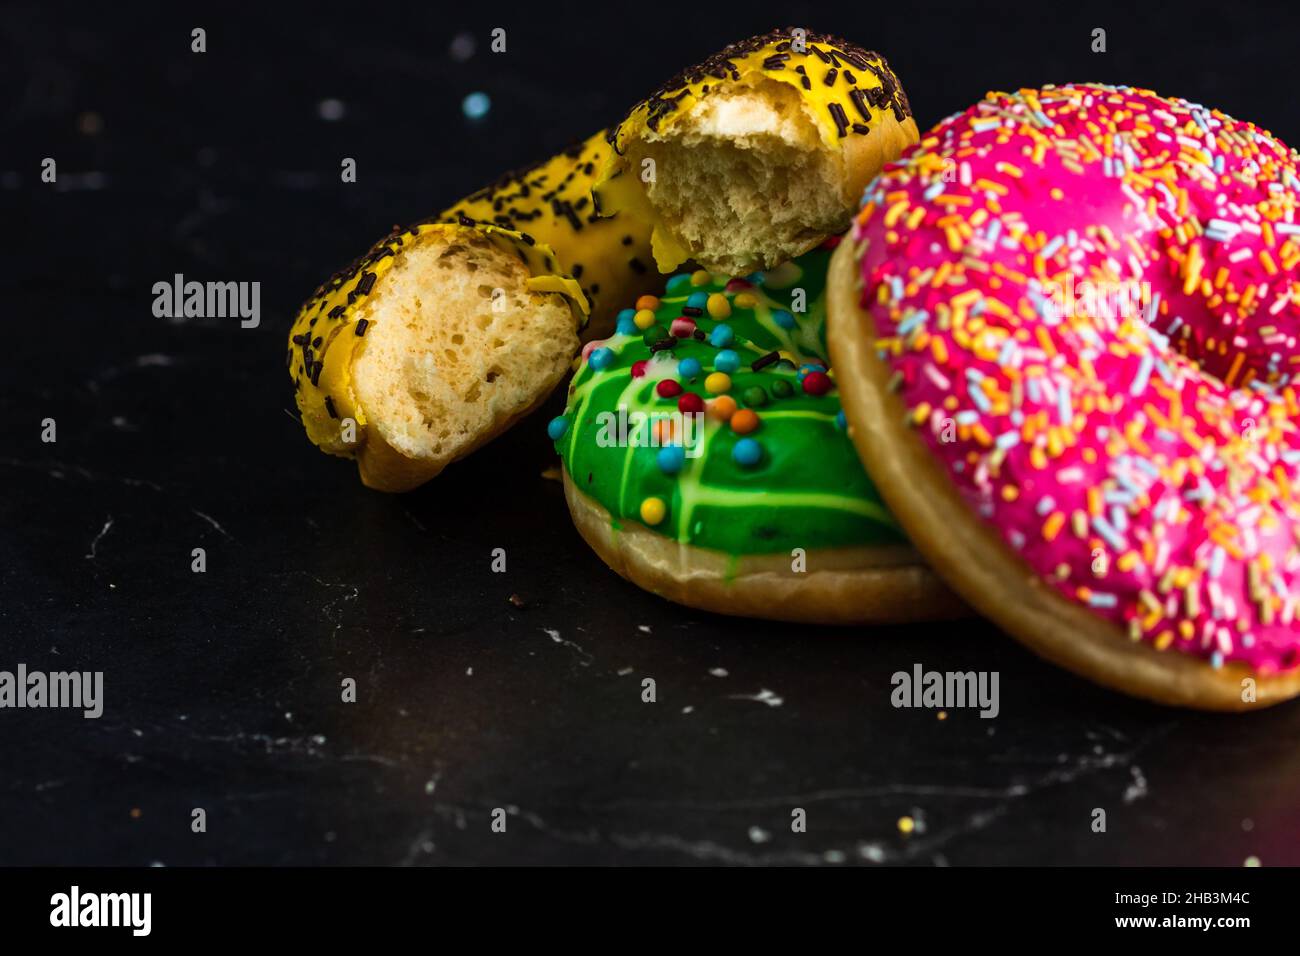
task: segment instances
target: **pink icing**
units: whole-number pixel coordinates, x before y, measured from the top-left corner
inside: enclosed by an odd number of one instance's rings
[[[1243,662],[1260,674],[1300,667],[1300,629],[1296,609],[1300,564],[1300,406],[1292,382],[1300,301],[1297,155],[1265,132],[1211,109],[1137,89],[1081,84],[989,96],[941,124],[869,186],[852,235],[861,254],[864,294],[898,390],[916,428],[970,504],[1034,570],[1066,596],[1115,624],[1135,640],[1222,663]],[[1058,290],[1087,281],[1100,291],[1140,297],[1135,310],[1068,302]]]

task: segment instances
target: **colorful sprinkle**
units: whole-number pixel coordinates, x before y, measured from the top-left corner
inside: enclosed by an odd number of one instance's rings
[[[669,445],[659,449],[656,455],[656,462],[660,470],[665,474],[674,475],[679,473],[685,465],[685,451],[680,445]]]
[[[667,510],[665,503],[661,498],[651,496],[646,498],[642,501],[639,509],[641,520],[646,524],[652,526],[660,524],[666,516]]]
[[[736,372],[740,366],[740,359],[738,353],[730,349],[722,349],[715,356],[714,366],[717,371],[729,374]]]
[[[731,314],[731,305],[726,296],[717,292],[708,296],[706,303],[706,309],[710,317],[719,320],[728,318]]]
[[[733,460],[742,467],[749,468],[758,464],[762,458],[762,447],[756,440],[749,438],[741,438],[735,444],[732,451]]]
[[[729,423],[732,430],[739,434],[748,434],[757,430],[760,425],[760,418],[753,410],[747,408],[737,410],[732,416]]]
[[[731,376],[724,372],[715,372],[708,375],[705,380],[705,389],[711,394],[717,395],[729,391],[731,387]]]

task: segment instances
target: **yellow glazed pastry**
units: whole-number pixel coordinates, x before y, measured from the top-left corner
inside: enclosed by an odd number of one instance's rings
[[[532,408],[560,379],[577,344],[576,332],[587,306],[576,281],[560,273],[552,252],[521,234],[468,220],[455,223],[423,222],[389,235],[357,260],[321,285],[300,311],[292,327],[286,361],[294,382],[296,401],[309,438],[325,452],[357,458],[363,483],[382,490],[397,491],[411,489],[498,433]],[[540,340],[536,349],[520,347],[533,334]]]
[[[846,229],[866,184],[919,137],[905,93],[884,58],[833,36],[792,28],[734,43],[702,63],[682,72],[637,106],[609,134],[612,147],[594,190],[602,214],[627,214],[652,224],[652,249],[660,271],[670,272],[689,259],[712,271],[739,274],[776,267]]]

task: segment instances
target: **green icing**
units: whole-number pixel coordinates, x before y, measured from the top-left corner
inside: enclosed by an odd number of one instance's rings
[[[658,446],[650,446],[647,426],[640,446],[602,446],[601,437],[617,437],[598,416],[626,405],[630,427],[638,413],[675,413],[678,399],[659,397],[654,390],[659,379],[670,378],[708,401],[712,397],[703,386],[720,350],[706,341],[682,337],[672,349],[652,354],[640,329],[635,334],[617,333],[601,345],[613,352],[613,361],[599,372],[585,360],[570,385],[564,432],[555,446],[577,487],[610,511],[616,530],[625,519],[640,522],[641,501],[654,495],[667,505],[666,518],[652,529],[678,541],[735,555],[833,547],[900,544],[906,541],[866,474],[844,429],[836,422],[841,406],[835,390],[820,397],[803,392],[796,365],[774,363],[754,372],[751,362],[773,351],[788,351],[797,361],[825,363],[825,279],[831,250],[822,247],[757,278],[753,287],[726,293],[732,315],[716,321],[705,312],[693,320],[708,337],[723,322],[736,333],[729,347],[741,358],[728,393],[743,409],[745,390],[762,385],[767,401],[753,406],[762,423],[750,436],[764,449],[760,463],[746,468],[733,461],[732,450],[740,437],[729,426],[706,416],[697,457],[687,457],[679,474],[665,474],[657,463]],[[726,280],[693,285],[689,273],[672,277],[655,318],[665,332],[693,293],[723,293]],[[679,380],[677,363],[694,357],[703,369],[692,381]],[[795,328],[785,329],[772,318],[779,309],[794,314]],[[780,379],[791,385],[790,397],[776,397],[771,386]],[[757,301],[753,308],[738,308],[735,297],[748,291]],[[805,312],[793,311],[795,289],[805,292]],[[647,360],[645,377],[632,377],[632,365]]]

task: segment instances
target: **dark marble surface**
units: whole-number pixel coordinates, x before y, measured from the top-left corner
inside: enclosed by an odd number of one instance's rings
[[[602,32],[494,6],[494,14],[372,11],[375,19],[298,17],[275,5],[233,21],[209,12],[157,14],[12,5],[0,45],[0,203],[6,343],[0,365],[0,668],[104,670],[106,710],[98,721],[65,711],[0,711],[0,863],[945,863],[1300,864],[1300,706],[1229,718],[1159,709],[1093,687],[1042,663],[984,622],[843,631],[729,620],[668,605],[620,581],[591,554],[570,525],[542,428],[556,404],[419,492],[391,498],[361,488],[350,465],[316,454],[293,419],[282,341],[293,310],[321,278],[385,231],[610,120],[640,92],[726,41],[788,21],[806,21],[887,53],[924,127],[991,89],[1079,78],[1134,82],[1221,106],[1300,142],[1287,53],[1295,33],[1269,15],[1186,6],[1175,23],[1168,13],[878,11],[811,15],[811,4],[747,5],[733,16],[698,12],[675,24],[658,15]],[[929,669],[999,671],[1002,711],[995,720],[890,707],[890,674],[919,662]],[[189,278],[262,282],[262,324],[154,318],[151,285],[179,271]],[[459,104],[474,89],[493,98],[486,121],[468,124]],[[447,51],[456,33],[471,31],[479,51],[460,64]],[[508,28],[508,54],[485,51],[492,26]],[[1108,29],[1109,54],[1088,53],[1091,27]],[[208,53],[189,53],[190,27],[208,28]],[[343,156],[358,159],[359,183],[338,182]],[[38,181],[44,156],[58,159],[58,184]],[[790,833],[792,808],[807,809],[808,833]],[[490,572],[491,549],[507,549],[507,573]],[[192,548],[207,549],[207,573],[190,572]],[[641,703],[642,678],[657,680],[658,703]],[[191,833],[192,808],[207,810],[208,833]],[[343,117],[323,120],[318,103],[341,100]],[[341,680],[357,680],[357,703],[340,701]],[[57,420],[57,444],[40,442],[45,417]],[[507,833],[490,832],[495,807],[507,809]],[[1106,834],[1089,829],[1096,807],[1108,811]]]

